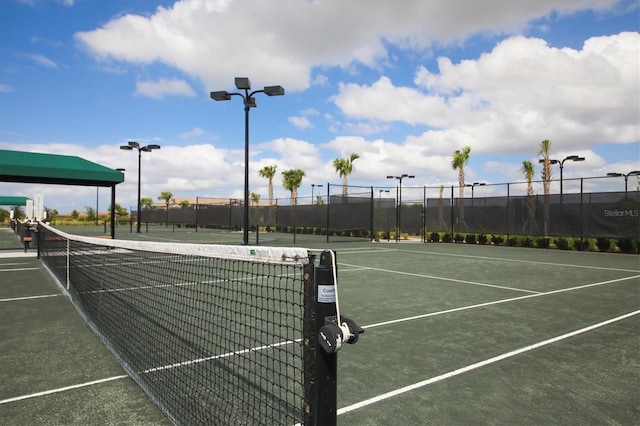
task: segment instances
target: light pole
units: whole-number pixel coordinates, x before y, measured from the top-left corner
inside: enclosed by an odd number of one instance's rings
[[[630,171],[630,172],[626,174],[620,173],[607,173],[607,176],[616,177],[624,177],[625,185],[625,198],[626,198],[628,190],[628,177],[631,176],[640,176],[640,171],[636,170],[637,171]]]
[[[397,225],[396,241],[400,240],[399,239],[399,235],[401,232],[401,214],[402,192],[402,179],[407,178],[412,179],[416,177],[413,175],[403,174],[399,176],[394,176],[388,174],[387,179],[395,179],[399,180],[399,188],[398,203],[397,210],[396,227]]]
[[[474,188],[477,186],[484,186],[487,184],[483,182],[474,182],[473,184],[469,185],[469,184],[464,186],[469,186],[471,187],[472,195],[472,206],[473,208],[474,200]]]
[[[243,99],[245,115],[245,162],[244,185],[244,205],[243,238],[243,245],[248,245],[249,217],[249,112],[251,107],[257,107],[254,95],[258,93],[264,93],[268,96],[279,96],[284,95],[285,91],[282,86],[265,86],[262,90],[258,90],[250,92],[251,86],[249,79],[245,77],[235,77],[235,85],[237,89],[244,90],[244,94],[238,92],[216,91],[210,92],[210,97],[216,101],[226,101],[231,99],[231,96],[239,96]]]
[[[127,145],[120,146],[120,149],[125,150],[138,150],[138,176],[137,199],[137,223],[136,232],[139,233],[141,232],[141,156],[142,152],[150,152],[153,150],[161,148],[160,145],[152,144],[142,147],[141,147],[139,143],[134,141],[129,141]]]
[[[585,161],[585,157],[581,157],[577,155],[571,155],[566,157],[562,160],[553,159],[549,160],[551,164],[559,164],[560,170],[560,195],[562,200],[563,190],[563,170],[565,161],[574,161],[576,162]],[[539,159],[539,163],[543,164],[545,159]]]
[[[314,189],[315,187],[322,188],[323,186],[323,184],[311,184],[312,190],[312,197],[311,204],[314,205]]]

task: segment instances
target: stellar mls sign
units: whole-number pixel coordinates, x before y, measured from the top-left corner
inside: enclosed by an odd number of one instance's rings
[[[624,210],[616,209],[613,210],[605,209],[603,213],[604,217],[639,217],[640,215],[640,210],[638,209],[628,209]]]

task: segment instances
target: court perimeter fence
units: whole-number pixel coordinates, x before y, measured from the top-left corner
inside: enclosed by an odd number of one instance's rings
[[[337,237],[357,237],[373,239],[418,236],[426,242],[434,232],[444,235],[468,234],[513,236],[591,238],[640,239],[640,191],[636,187],[631,191],[607,191],[607,184],[613,178],[581,178],[564,181],[565,193],[527,195],[528,182],[497,184],[472,183],[461,193],[459,186],[417,187],[413,186],[377,187],[348,186],[345,195],[343,185],[327,184],[323,192],[312,197],[300,197],[296,200],[286,199],[262,200],[250,204],[249,219],[251,230],[326,235],[328,241],[335,241]],[[194,229],[205,228],[241,230],[244,211],[242,200],[198,197],[195,204],[181,206],[155,207],[142,210],[141,223]],[[532,182],[532,188],[542,188],[542,182]],[[137,212],[132,210],[132,223],[136,220]]]

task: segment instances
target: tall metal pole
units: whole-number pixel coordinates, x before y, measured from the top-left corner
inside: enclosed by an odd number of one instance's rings
[[[402,177],[403,179],[402,175],[399,179],[399,192],[398,213],[398,220],[397,218],[398,231],[396,235],[396,242],[400,241],[401,227],[401,215],[402,195]]]
[[[138,172],[137,195],[137,225],[136,232],[141,234],[141,154],[142,150],[138,148]]]
[[[244,183],[244,214],[243,223],[244,221],[243,230],[243,245],[249,245],[249,110],[250,112],[249,98],[248,93],[245,99],[245,160]]]
[[[245,116],[245,165],[244,188],[244,193],[243,244],[248,246],[249,240],[248,234],[249,230],[249,153],[249,109],[256,106],[255,100],[253,96],[258,93],[264,93],[268,96],[280,96],[285,94],[283,86],[265,86],[264,89],[250,92],[251,86],[249,79],[244,77],[236,77],[235,82],[236,88],[244,91],[244,94],[238,92],[230,93],[226,91],[215,91],[210,93],[210,97],[216,101],[225,101],[230,100],[232,96],[236,95],[242,97],[244,102]]]

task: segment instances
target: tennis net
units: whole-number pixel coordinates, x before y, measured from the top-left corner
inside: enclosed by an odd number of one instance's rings
[[[304,342],[313,330],[313,256],[305,249],[156,243],[83,237],[67,234],[43,224],[39,228],[39,255],[43,263],[71,299],[76,308],[129,374],[174,424],[304,424],[309,409],[309,399],[313,397],[310,357]]]

